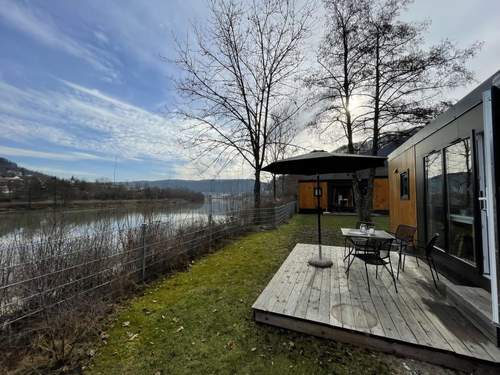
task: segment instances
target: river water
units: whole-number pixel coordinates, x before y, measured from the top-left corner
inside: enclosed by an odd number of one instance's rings
[[[148,223],[160,221],[175,226],[208,220],[208,216],[211,212],[214,220],[224,217],[232,212],[251,206],[251,200],[243,197],[215,196],[211,200],[207,197],[204,203],[197,204],[183,203],[174,204],[154,201],[150,203],[131,205],[115,208],[28,211],[0,214],[0,245],[9,243],[14,237],[30,239],[36,238],[41,232],[53,230],[54,227],[62,228],[65,232],[75,236],[104,227],[108,230],[118,230],[124,228],[130,228],[139,226],[143,223]]]

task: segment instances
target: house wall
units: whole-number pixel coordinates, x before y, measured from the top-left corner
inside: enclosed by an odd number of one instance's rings
[[[414,147],[409,148],[388,162],[389,168],[389,196],[390,218],[390,230],[395,232],[399,224],[403,224],[413,226],[418,228],[417,221],[417,211],[416,176],[416,168]],[[400,194],[400,173],[409,170],[409,182],[410,190],[409,199],[401,199]]]
[[[373,209],[377,211],[389,211],[389,180],[386,178],[381,178],[379,177],[374,179],[373,204]],[[316,185],[316,181],[299,181],[298,186],[298,194],[299,210],[311,210],[316,209],[317,202],[315,197],[313,195],[313,190]],[[329,206],[328,182],[332,182],[329,180],[325,181],[321,181],[320,184],[323,190],[323,194],[321,198],[321,208],[327,210]]]
[[[446,124],[423,138],[417,133],[419,139],[411,144],[405,144],[390,155],[388,163],[389,167],[390,201],[390,228],[394,232],[399,224],[411,225],[417,227],[417,237],[419,245],[424,245],[428,236],[426,232],[425,187],[425,173],[424,158],[432,152],[442,152],[447,147],[460,139],[469,138],[474,144],[474,134],[483,131],[483,110],[482,103],[480,102],[475,105],[472,105],[463,112],[459,113]],[[482,262],[482,254],[480,230],[477,226],[480,221],[478,215],[475,215],[474,242],[474,251],[476,255],[476,265],[472,265],[451,255],[444,251],[436,250],[435,259],[441,272],[445,273],[450,277],[470,284],[488,288],[488,280],[482,276],[481,268]],[[400,172],[409,169],[410,183],[410,200],[404,200],[400,199]],[[447,238],[440,238],[440,245],[445,247]],[[476,181],[475,166],[473,164],[473,177]],[[474,197],[474,204],[477,205],[477,197]]]
[[[389,199],[389,182],[388,178],[374,178],[373,203],[373,209],[379,211],[388,211],[390,206]]]
[[[317,208],[317,198],[313,196],[313,190],[316,185],[316,181],[301,181],[298,185],[298,194],[299,210],[309,210]],[[320,182],[320,186],[323,192],[320,201],[321,208],[325,210],[328,208],[328,200],[327,185],[327,181]]]

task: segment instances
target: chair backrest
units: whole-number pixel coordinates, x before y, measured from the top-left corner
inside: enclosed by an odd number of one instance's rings
[[[395,235],[395,237],[399,240],[403,241],[408,242],[408,243],[413,242],[414,236],[416,232],[416,228],[411,226],[400,224],[397,228]]]
[[[362,221],[358,221],[357,224],[356,228],[359,229],[362,224],[366,225],[368,229],[369,228],[373,228],[375,227],[375,223],[374,222]]]
[[[431,256],[435,246],[436,245],[438,240],[439,240],[439,234],[437,233],[435,233],[432,238],[431,238],[427,244],[425,249],[425,253],[426,257],[430,257]]]
[[[384,240],[379,239],[377,245],[377,249],[380,254],[380,258],[385,258],[389,256],[392,248],[393,239],[382,239]]]

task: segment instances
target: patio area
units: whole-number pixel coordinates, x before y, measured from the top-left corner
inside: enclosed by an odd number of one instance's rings
[[[356,259],[351,268],[349,279],[346,278],[343,247],[323,246],[324,255],[333,260],[333,267],[321,269],[309,266],[307,260],[317,253],[317,245],[298,243],[292,251],[252,306],[256,322],[331,339],[385,352],[393,353],[461,370],[494,370],[500,363],[500,349],[466,319],[451,301],[446,298],[446,288],[444,283],[451,283],[440,274],[439,290],[435,289],[427,264],[422,261],[419,268],[413,257],[407,257],[405,271],[400,273],[397,294],[388,271],[379,269],[378,280],[375,276],[375,267],[368,267],[372,293],[368,293],[364,264]],[[392,254],[393,265],[397,263],[397,254]]]

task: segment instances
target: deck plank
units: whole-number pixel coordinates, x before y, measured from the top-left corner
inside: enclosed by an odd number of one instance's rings
[[[275,311],[283,311],[298,281],[300,282],[301,276],[305,271],[302,263],[307,261],[309,253],[308,248],[304,247],[302,251],[297,256],[293,257],[293,261],[286,264],[286,269],[281,278],[279,285],[276,286],[276,299],[269,307],[270,310]]]

